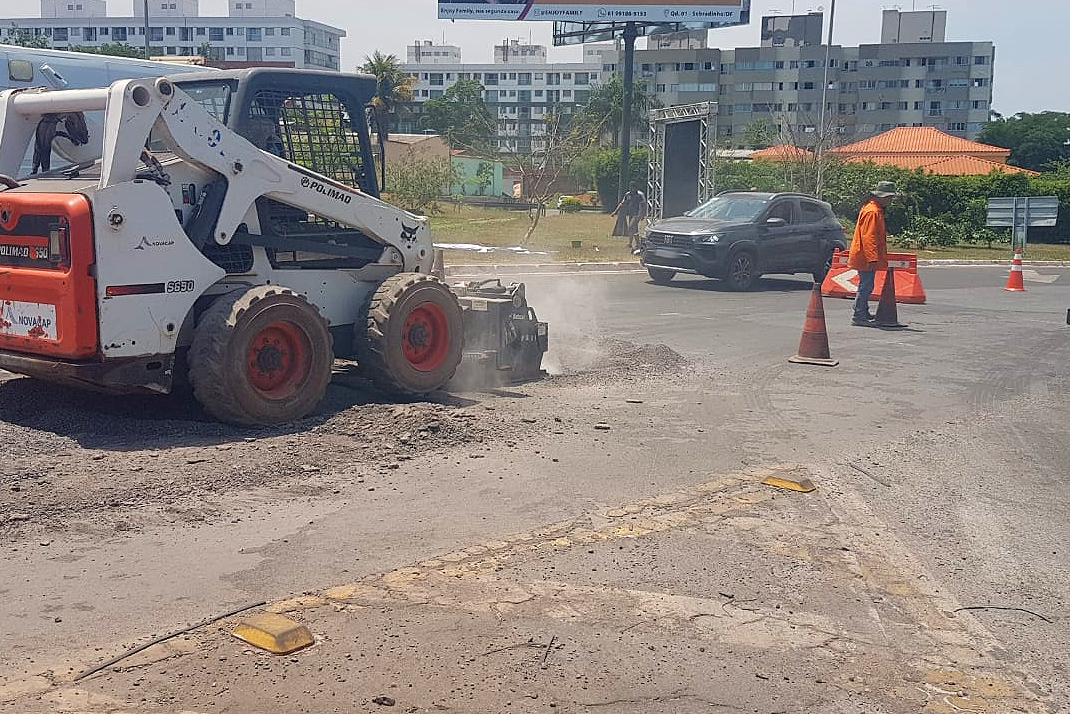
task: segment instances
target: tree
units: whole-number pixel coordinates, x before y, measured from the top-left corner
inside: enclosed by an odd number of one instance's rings
[[[144,58],[144,49],[135,47],[125,43],[104,43],[98,47],[84,46],[75,46],[71,47],[71,51],[93,54],[135,58]]]
[[[424,103],[419,123],[421,129],[434,131],[445,137],[451,147],[468,149],[478,154],[485,153],[491,139],[497,135],[497,121],[484,101],[484,88],[477,80],[461,79],[446,90],[441,97],[434,98]]]
[[[51,45],[48,37],[38,34],[34,34],[31,30],[19,27],[16,23],[12,23],[11,27],[3,44],[39,49],[48,49]]]
[[[422,157],[411,151],[407,155],[392,163],[388,168],[391,189],[390,194],[392,201],[404,209],[418,213],[429,213],[438,211],[437,200],[458,180],[449,158],[434,158]]]
[[[476,186],[480,195],[484,195],[493,182],[494,176],[494,165],[486,161],[481,161],[478,165],[475,176],[476,182]]]
[[[389,131],[396,129],[398,110],[402,103],[411,101],[413,78],[402,69],[398,58],[392,54],[384,54],[376,50],[370,57],[366,56],[364,62],[358,69],[362,72],[374,75],[376,79],[376,91],[373,103],[384,120],[384,126],[379,128]]]
[[[987,124],[979,135],[979,141],[1012,150],[1008,164],[1036,171],[1044,171],[1054,162],[1070,158],[1070,113],[1046,111],[1036,114],[1020,113],[1008,118],[997,118]]]
[[[623,78],[618,74],[614,74],[604,83],[598,86],[592,91],[588,102],[581,113],[587,121],[592,121],[602,126],[611,137],[614,146],[619,146],[623,119]],[[643,129],[648,125],[648,113],[660,104],[647,91],[646,84],[634,81],[632,97],[632,129]]]
[[[592,121],[590,117],[557,113],[548,113],[533,128],[531,150],[506,150],[504,154],[511,169],[520,176],[525,197],[536,206],[529,211],[530,223],[521,244],[526,245],[535,232],[548,202],[555,191],[559,179],[571,170],[573,162],[595,144],[605,127],[605,121]]]

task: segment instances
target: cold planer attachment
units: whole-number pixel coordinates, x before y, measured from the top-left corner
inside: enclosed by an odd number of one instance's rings
[[[548,323],[539,321],[533,308],[528,304],[523,283],[502,284],[498,278],[482,281],[450,285],[464,311],[465,348],[453,383],[463,387],[495,386],[529,381],[543,377],[542,360],[548,348]]]

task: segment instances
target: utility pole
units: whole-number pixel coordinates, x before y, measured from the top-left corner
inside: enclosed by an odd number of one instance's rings
[[[150,31],[149,26],[149,4],[148,0],[143,0],[144,16],[144,46],[145,58],[147,61],[151,57],[150,53],[149,36]]]
[[[628,189],[630,174],[630,151],[632,110],[634,75],[634,61],[635,43],[637,36],[637,29],[634,22],[627,22],[623,35],[624,43],[624,58],[622,100],[621,157],[619,180],[618,202],[623,199],[625,193]]]
[[[826,107],[827,103],[830,54],[833,37],[833,32],[835,9],[835,0],[831,0],[828,39],[827,37],[824,67],[821,105],[820,109],[816,151],[817,167],[817,176],[815,192],[818,199],[822,198],[824,174],[824,168],[823,155],[827,138],[826,129]]]

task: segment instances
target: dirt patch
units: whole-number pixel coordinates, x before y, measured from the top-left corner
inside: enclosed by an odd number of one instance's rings
[[[387,403],[358,379],[340,374],[317,414],[282,429],[242,429],[211,422],[189,395],[115,397],[85,393],[29,379],[14,379],[0,385],[0,438],[7,447],[8,457],[0,467],[0,537],[15,536],[30,524],[62,529],[73,518],[123,529],[133,526],[128,511],[147,507],[196,521],[211,513],[204,500],[214,494],[268,486],[296,487],[306,493],[330,489],[333,482],[396,469],[401,461],[475,442],[491,442],[512,437],[521,427],[512,420],[485,417],[489,412],[475,401],[442,394],[429,401]]]

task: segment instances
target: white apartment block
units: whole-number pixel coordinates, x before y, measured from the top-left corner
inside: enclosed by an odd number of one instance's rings
[[[198,0],[148,0],[150,56],[199,56],[206,45],[211,62],[232,66],[278,63],[300,68],[340,70],[340,39],[346,36],[345,30],[321,23],[296,17],[294,0],[227,0],[229,16],[199,16]],[[63,50],[78,46],[98,47],[104,44],[124,43],[140,49],[145,43],[144,1],[133,0],[132,14],[125,16],[105,15],[104,0],[41,0],[41,17],[0,19],[0,43],[15,27],[48,39],[52,48]]]
[[[463,78],[478,81],[484,88],[485,102],[498,119],[498,135],[493,141],[504,151],[538,151],[545,147],[545,117],[550,113],[571,113],[588,102],[592,89],[611,73],[603,73],[601,61],[574,63],[549,63],[545,46],[526,44],[513,40],[494,47],[494,62],[485,64],[462,63],[459,47],[424,42],[411,45],[402,69],[414,78],[413,99],[408,112],[401,117],[399,130],[404,133],[419,132],[420,107],[425,102],[442,96],[447,89]]]

